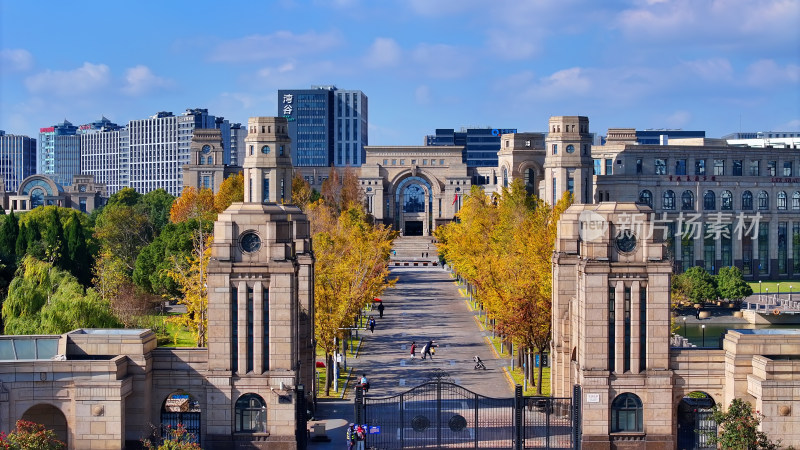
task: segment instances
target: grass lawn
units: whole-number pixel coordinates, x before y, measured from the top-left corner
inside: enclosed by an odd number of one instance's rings
[[[164,347],[196,347],[196,341],[191,332],[187,329],[167,321],[168,317],[179,314],[176,313],[167,315],[152,315],[141,318],[141,322],[139,326],[152,329],[158,335],[158,345]]]
[[[795,280],[762,281],[761,283],[757,282],[749,282],[754,294],[759,294],[759,284],[761,284],[761,293],[766,294],[767,292],[772,293],[778,293],[778,284],[780,284],[780,293],[790,293],[790,286],[792,286],[791,292],[800,293],[800,280],[794,279]]]
[[[326,398],[333,399],[344,398],[344,394],[349,394],[345,391],[348,387],[348,380],[355,369],[351,366],[348,366],[348,371],[340,370],[338,380],[339,392],[334,392],[333,386],[331,386],[330,395],[326,396],[325,393],[325,386],[327,375],[326,368],[317,368],[317,387],[318,385],[317,398],[323,399]]]

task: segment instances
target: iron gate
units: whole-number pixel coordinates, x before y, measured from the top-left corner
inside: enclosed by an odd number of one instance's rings
[[[578,448],[580,424],[577,412],[580,394],[577,388],[573,398],[522,397],[522,386],[516,386],[514,398],[492,398],[480,395],[450,382],[439,380],[423,384],[404,393],[389,397],[367,397],[359,386],[356,390],[355,409],[355,423],[367,426],[367,436],[366,447],[383,450],[425,448],[525,449],[530,448],[569,449]]]

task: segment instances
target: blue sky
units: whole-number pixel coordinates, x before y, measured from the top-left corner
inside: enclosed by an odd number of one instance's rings
[[[800,130],[800,0],[493,0],[371,0],[243,2],[231,1],[37,2],[0,0],[0,128],[9,133],[36,135],[40,127],[50,126],[66,118],[76,124],[91,122],[103,115],[120,124],[162,111],[182,112],[187,108],[201,107],[236,122],[245,123],[250,116],[277,114],[277,90],[323,84],[364,91],[369,98],[370,143],[374,145],[418,145],[435,129],[476,125],[544,132],[550,115],[588,115],[592,132],[604,134],[609,127],[701,129],[714,138],[733,131]]]

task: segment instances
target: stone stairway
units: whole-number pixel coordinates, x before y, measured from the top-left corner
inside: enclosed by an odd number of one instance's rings
[[[394,240],[393,253],[390,258],[390,266],[404,267],[425,266],[438,266],[438,255],[434,237],[429,236],[401,236]]]

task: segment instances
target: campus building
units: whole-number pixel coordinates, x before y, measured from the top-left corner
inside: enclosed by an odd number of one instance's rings
[[[500,149],[500,139],[502,134],[516,133],[517,129],[501,129],[489,127],[481,128],[461,128],[459,132],[452,129],[436,129],[434,134],[425,136],[425,145],[432,146],[464,146],[463,158],[468,168],[479,167],[497,167],[497,153]],[[472,183],[481,185],[488,184],[485,176],[480,179],[476,178]]]
[[[36,158],[37,152],[36,139],[21,135],[7,135],[4,131],[0,130],[0,181],[6,190],[11,191],[16,191],[23,179],[36,173]]]
[[[51,178],[43,175],[36,174],[25,178],[16,190],[7,190],[0,186],[0,207],[6,211],[26,212],[40,206],[54,205],[61,207],[76,209],[88,214],[96,208],[105,204],[107,196],[104,184],[95,182],[93,175],[75,175],[70,185],[62,186]]]
[[[38,141],[37,169],[36,173],[48,176],[61,185],[65,186],[71,184],[73,176],[81,173],[80,158],[80,137],[77,133],[79,128],[65,119],[63,122],[50,127],[41,128]]]
[[[159,348],[153,331],[132,329],[76,330],[60,336],[0,336],[0,431],[10,432],[18,419],[30,419],[52,429],[73,449],[141,448],[140,439],[166,432],[181,423],[206,449],[305,449],[307,406],[313,387],[314,342],[313,259],[308,221],[300,209],[289,204],[292,178],[291,147],[285,118],[257,117],[249,120],[244,167],[246,186],[244,202],[235,203],[219,215],[215,225],[207,281],[208,303],[207,348]]]

